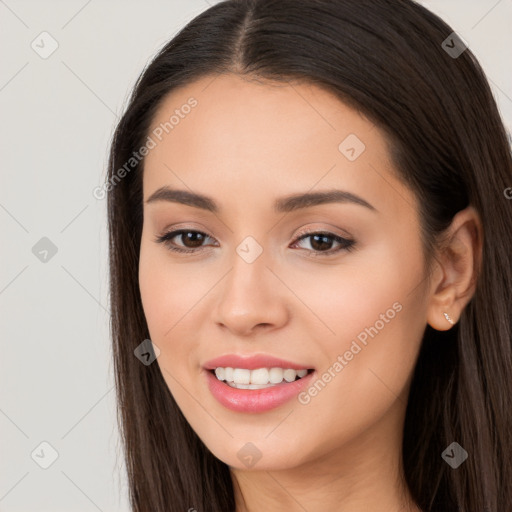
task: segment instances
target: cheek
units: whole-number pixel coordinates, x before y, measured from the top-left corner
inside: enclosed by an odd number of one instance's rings
[[[198,369],[194,358],[197,358],[199,321],[197,316],[199,308],[194,307],[211,286],[207,276],[198,271],[196,266],[172,262],[165,249],[160,246],[153,247],[150,241],[142,241],[139,268],[139,285],[144,312],[152,342],[160,348],[160,354],[156,361],[168,388],[179,408],[196,431],[208,418],[204,418],[204,410],[192,396],[198,396],[195,390],[191,392],[198,384]]]
[[[142,241],[141,248],[139,270],[139,286],[144,312],[153,341],[157,344],[157,340],[172,339],[172,331],[178,328],[184,316],[193,304],[197,302],[200,296],[201,288],[198,284],[197,279],[186,265],[172,264],[165,249],[161,246],[152,247],[150,241]]]
[[[392,243],[383,243],[350,258],[334,272],[332,268],[310,275],[304,274],[301,278],[301,288],[296,295],[309,297],[307,305],[322,321],[317,339],[323,353],[320,357],[323,363],[322,372],[329,371],[337,376],[330,381],[337,382],[325,385],[335,393],[344,392],[336,397],[325,392],[325,399],[345,402],[353,404],[362,400],[372,402],[376,397],[389,398],[400,393],[413,368],[424,329],[424,320],[421,282],[423,274],[421,246],[412,243],[407,251]],[[317,321],[313,316],[310,321]]]
[[[142,241],[139,267],[139,287],[145,316],[151,336],[152,340],[156,343],[172,325],[169,312],[174,310],[172,293],[168,293],[170,284],[165,267],[160,260],[158,253]]]
[[[336,266],[320,265],[313,271],[301,271],[294,276],[289,275],[295,284],[294,289],[299,297],[304,297],[308,307],[322,324],[320,328],[322,336],[331,352],[338,350],[362,333],[359,339],[364,339],[365,329],[376,325],[378,332],[389,331],[388,325],[402,323],[406,317],[412,314],[410,308],[415,300],[412,292],[421,282],[423,271],[420,247],[412,244],[408,251],[383,238],[376,243],[349,255]],[[399,343],[400,339],[393,337],[389,343]],[[309,319],[315,320],[310,314]]]
[[[185,382],[198,373],[197,361],[201,326],[205,323],[207,311],[201,308],[203,299],[216,281],[207,268],[176,261],[171,258],[166,249],[159,244],[154,244],[149,240],[144,240],[143,234],[139,266],[139,286],[143,308],[151,340],[161,350],[157,360],[170,389],[177,399],[181,389],[177,382]]]
[[[310,294],[318,300],[313,304],[326,323],[336,334],[326,336],[322,344],[329,357],[323,370],[328,371],[341,358],[341,367],[337,365],[336,384],[329,386],[334,394],[340,393],[336,398],[328,392],[324,394],[324,399],[344,402],[351,407],[358,403],[374,403],[378,398],[383,404],[399,395],[412,371],[420,345],[425,325],[424,311],[426,307],[421,284],[424,273],[421,245],[412,242],[416,238],[410,237],[411,243],[407,251],[392,243],[378,244],[359,259],[354,258],[350,268],[345,268],[330,279],[328,291],[321,296]]]
[[[160,353],[156,361],[160,368],[169,389],[182,410],[187,406],[186,397],[180,395],[180,383],[185,381],[189,369],[185,362],[188,356],[186,349],[190,349],[190,344],[186,342],[188,336],[184,330],[187,318],[186,311],[196,301],[188,295],[193,286],[187,286],[188,278],[178,269],[171,265],[162,247],[152,247],[150,242],[142,242],[139,266],[139,286],[143,308],[151,340],[159,348]],[[175,343],[176,338],[185,342]]]

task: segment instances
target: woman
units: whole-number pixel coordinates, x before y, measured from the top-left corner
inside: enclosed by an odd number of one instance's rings
[[[506,134],[483,71],[463,40],[439,18],[411,0],[229,0],[213,6],[193,20],[162,49],[140,77],[113,139],[108,176],[112,320],[117,396],[133,511],[252,511],[303,510],[469,512],[512,510],[512,468],[511,245],[512,207],[506,192],[512,184],[512,161]]]

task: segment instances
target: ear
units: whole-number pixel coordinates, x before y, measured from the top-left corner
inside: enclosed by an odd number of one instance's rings
[[[447,313],[456,324],[464,308],[471,299],[476,289],[476,284],[481,267],[483,240],[483,230],[481,220],[477,212],[471,205],[455,215],[443,238],[443,242],[436,255],[432,277],[427,313],[427,322],[433,328],[441,331],[449,329],[452,325],[443,313]]]

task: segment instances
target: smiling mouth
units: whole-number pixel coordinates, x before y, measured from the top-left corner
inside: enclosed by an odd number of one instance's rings
[[[295,370],[276,367],[268,368],[260,368],[252,370],[241,368],[219,367],[215,369],[207,370],[212,374],[220,381],[233,388],[240,389],[263,389],[276,386],[285,385],[298,380],[313,372],[314,369]]]

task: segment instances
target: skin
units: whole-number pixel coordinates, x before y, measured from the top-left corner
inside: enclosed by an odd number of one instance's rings
[[[481,248],[481,223],[473,207],[458,213],[449,229],[447,250],[437,255],[431,276],[426,274],[419,229],[417,198],[395,174],[383,133],[368,120],[320,87],[304,84],[254,83],[232,74],[205,78],[168,94],[155,116],[151,130],[164,122],[192,96],[199,102],[146,157],[143,180],[144,214],[139,273],[141,297],[152,340],[161,351],[157,360],[170,391],[193,429],[212,453],[231,468],[238,511],[325,510],[397,512],[421,510],[410,501],[400,464],[403,420],[412,375],[426,323],[439,330],[452,328],[442,313],[446,310],[456,322],[474,292],[474,280]],[[265,413],[237,413],[224,407],[209,393],[201,368],[207,360],[225,354],[269,354],[314,368],[320,377],[367,327],[373,326],[395,302],[403,306],[307,405],[294,399]],[[290,194],[333,188],[345,190],[364,198],[376,211],[351,203],[323,204],[284,214],[272,211],[273,200]],[[216,214],[191,206],[165,201],[145,202],[162,185],[212,196],[222,209]],[[174,253],[155,238],[180,227],[208,234],[197,254]],[[324,249],[310,237],[297,241],[301,233],[324,231],[355,240],[354,250],[323,256],[320,252],[341,247],[332,237]],[[253,263],[247,263],[235,250],[248,235],[254,238],[264,251]],[[367,148],[352,162],[337,147],[350,134],[356,134]],[[250,441],[262,454],[255,466],[248,468],[236,454]],[[167,243],[192,248],[180,235]]]

